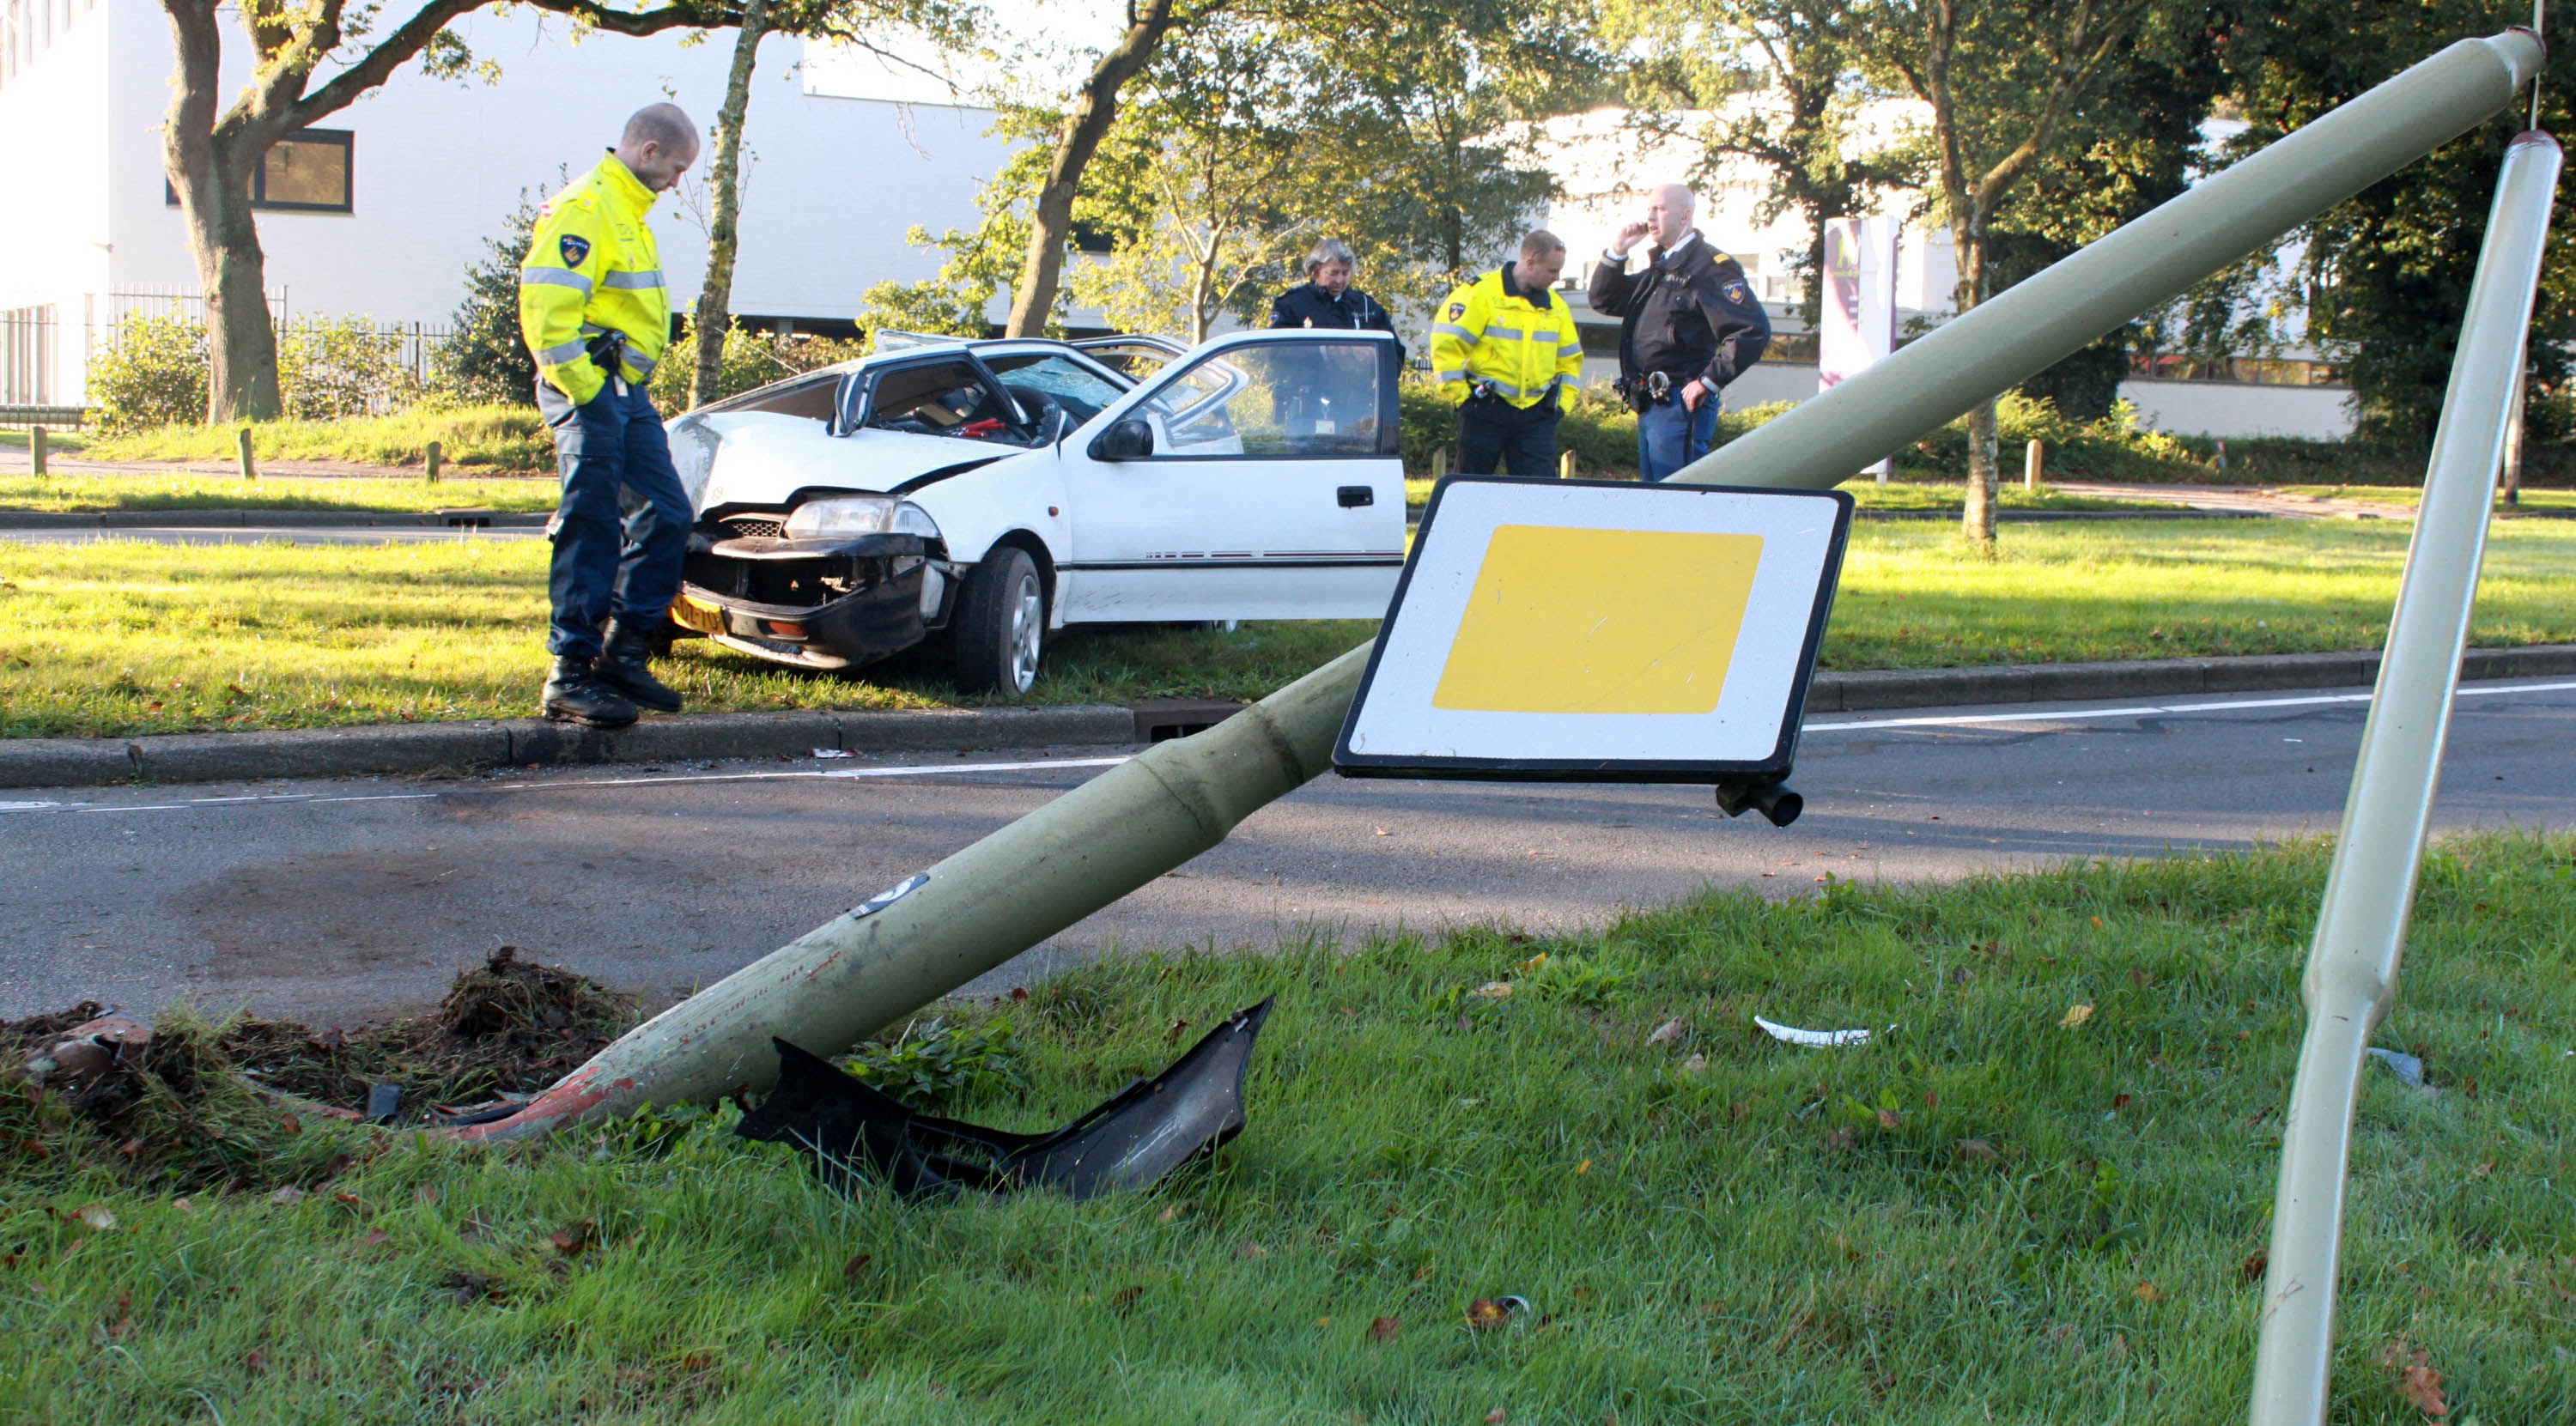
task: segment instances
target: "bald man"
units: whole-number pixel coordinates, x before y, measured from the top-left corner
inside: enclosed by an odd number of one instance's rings
[[[520,326],[538,366],[537,403],[555,438],[562,483],[560,506],[552,521],[550,650],[555,661],[540,698],[545,717],[605,729],[632,724],[640,707],[677,713],[682,697],[651,674],[648,661],[678,590],[693,510],[672,464],[661,420],[647,394],[647,381],[670,338],[670,305],[647,212],[698,157],[697,128],[676,105],[662,103],[635,112],[608,156],[543,207],[520,273]],[[635,514],[621,518],[621,490],[633,492]]]
[[[1644,480],[1661,482],[1712,449],[1724,388],[1760,359],[1771,334],[1766,312],[1751,292],[1741,265],[1713,247],[1694,229],[1695,199],[1687,187],[1670,183],[1651,192],[1646,219],[1626,225],[1593,273],[1588,293],[1594,310],[1622,318],[1620,391],[1638,415],[1639,459]],[[1654,242],[1642,272],[1628,272],[1629,254],[1640,240],[1651,236]]]

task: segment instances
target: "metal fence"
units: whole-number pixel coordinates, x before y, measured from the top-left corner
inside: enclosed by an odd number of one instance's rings
[[[182,288],[137,288],[87,296],[83,351],[85,361],[116,345],[128,323],[147,318],[203,319],[205,302],[201,292]],[[443,323],[410,322],[372,325],[366,335],[379,345],[387,364],[409,375],[414,391],[389,390],[369,405],[378,414],[401,407],[430,377],[439,345],[453,335],[453,327]],[[285,289],[268,295],[271,318],[282,339],[301,324],[331,319],[319,314],[296,314]],[[8,396],[1,401],[41,402],[44,397]]]
[[[50,304],[9,309],[0,313],[0,405],[50,406],[56,398],[59,355],[59,324],[56,306]]]

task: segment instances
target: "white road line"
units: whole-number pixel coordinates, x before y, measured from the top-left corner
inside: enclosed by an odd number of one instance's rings
[[[1130,760],[1131,754],[1110,757],[978,763],[951,763],[733,773],[688,774],[509,782],[438,792],[328,796],[313,794],[269,794],[203,798],[181,803],[125,805],[40,801],[0,802],[0,814],[115,813],[249,807],[290,803],[321,804],[436,799],[460,793],[564,791],[660,785],[785,780],[850,780],[1113,767]],[[1804,732],[1833,732],[2073,721],[2367,703],[2371,694],[2341,694],[2057,711],[1936,716],[1804,725]],[[2505,686],[2464,686],[2457,691],[2462,698],[2576,690],[2576,680]]]
[[[1903,718],[1836,723],[1807,723],[1802,732],[1822,732],[2087,720],[2292,707],[2368,703],[2373,695],[2364,693],[2163,705],[2139,705],[2099,709]],[[2470,697],[2576,690],[2576,681],[2503,687],[2461,686],[2457,696]]]

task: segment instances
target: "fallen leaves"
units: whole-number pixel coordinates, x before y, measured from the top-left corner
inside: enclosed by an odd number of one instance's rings
[[[286,1185],[275,1190],[269,1197],[269,1203],[278,1206],[292,1206],[302,1201],[307,1195],[305,1189],[292,1185]]]
[[[872,1254],[861,1253],[853,1256],[845,1263],[841,1273],[846,1281],[856,1282],[867,1270],[872,1261]]]
[[[2085,1002],[2076,1004],[2069,1009],[2059,1022],[2061,1028],[2070,1029],[2078,1028],[2089,1022],[2094,1012],[2093,1003]]]
[[[2429,1352],[2421,1348],[2411,1348],[2404,1338],[2396,1338],[2384,1345],[2379,1356],[2380,1363],[2397,1373],[2393,1385],[2398,1394],[2429,1418],[2443,1418],[2449,1416],[2449,1407],[2442,1391],[2443,1375],[2429,1365]]]
[[[1479,1298],[1470,1304],[1466,1313],[1467,1323],[1471,1330],[1482,1331],[1492,1331],[1503,1326],[1509,1315],[1508,1309],[1499,1301]]]
[[[2150,1305],[2162,1302],[2166,1298],[2164,1293],[2153,1281],[2141,1281],[2132,1289],[2132,1296],[2139,1302]]]
[[[480,1301],[497,1301],[505,1299],[508,1293],[507,1285],[497,1278],[489,1275],[462,1270],[451,1270],[444,1279],[444,1290],[451,1301],[460,1306],[468,1306]]]
[[[2238,1279],[2240,1284],[2249,1286],[2261,1281],[2268,1271],[2268,1250],[2258,1248],[2248,1254],[2238,1268]]]
[[[1373,1319],[1367,1330],[1367,1336],[1372,1342],[1383,1343],[1390,1341],[1396,1336],[1400,1326],[1400,1319],[1392,1316],[1382,1316]]]
[[[66,1216],[76,1219],[94,1231],[104,1232],[113,1230],[118,1222],[115,1216],[103,1203],[94,1203],[83,1206]]]
[[[1645,1043],[1650,1046],[1661,1045],[1671,1043],[1679,1039],[1687,1029],[1685,1021],[1677,1017],[1664,1021],[1653,1029],[1646,1038]]]
[[[582,1219],[551,1235],[548,1240],[553,1249],[564,1258],[576,1258],[596,1243],[597,1227],[595,1220]]]

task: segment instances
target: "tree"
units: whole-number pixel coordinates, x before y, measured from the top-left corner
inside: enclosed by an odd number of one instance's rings
[[[2058,149],[2069,115],[2098,98],[2130,52],[2134,34],[2154,0],[2082,0],[2028,7],[1991,0],[1891,0],[1853,12],[1856,44],[1876,67],[1899,78],[1930,110],[1928,134],[1939,211],[1950,233],[1957,270],[1954,306],[1963,315],[1992,294],[1991,243],[1998,217],[2036,167]],[[1970,412],[1970,465],[1963,529],[1972,544],[1990,549],[1995,536],[1996,415],[1991,399]]]
[[[535,361],[521,336],[517,310],[518,272],[524,262],[540,210],[523,188],[516,209],[504,219],[501,234],[485,239],[486,257],[467,268],[467,294],[452,316],[453,333],[441,344],[434,358],[434,386],[449,397],[471,404],[532,404],[536,372]],[[559,181],[569,182],[568,171]]]
[[[726,93],[719,111],[710,185],[713,191],[707,264],[691,326],[701,332],[723,333],[730,329],[730,289],[738,242],[741,138],[760,41],[766,32],[766,0],[745,0],[729,72]],[[721,340],[697,341],[688,404],[695,407],[713,399],[721,379],[725,343]]]

